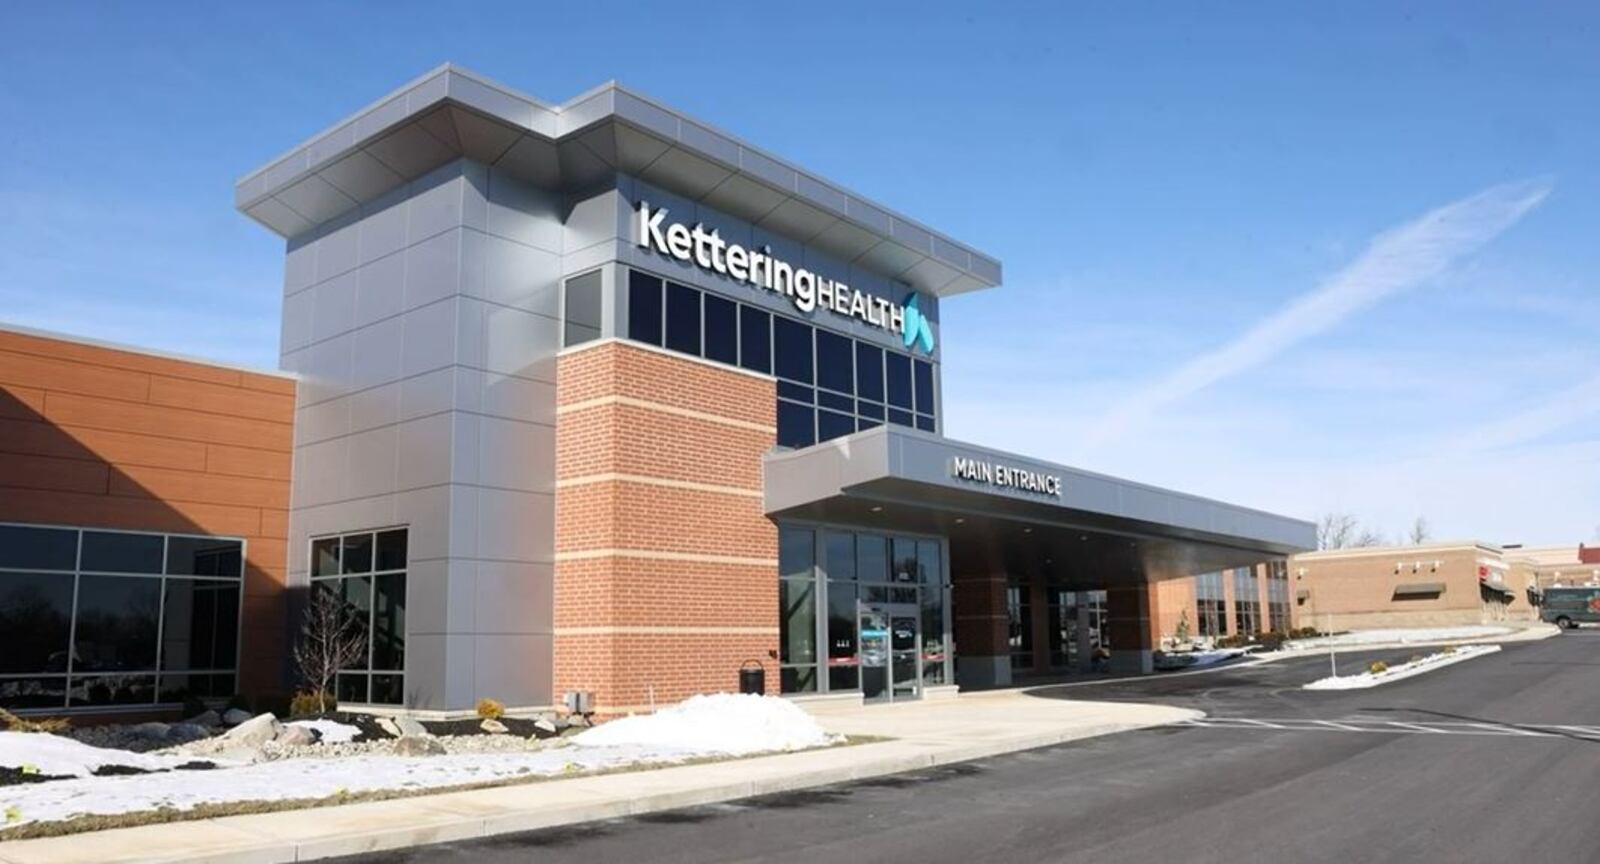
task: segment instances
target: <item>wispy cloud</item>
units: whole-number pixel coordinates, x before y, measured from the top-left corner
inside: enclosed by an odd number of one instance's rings
[[[1512,226],[1543,201],[1554,187],[1549,179],[1538,179],[1498,185],[1448,204],[1376,236],[1357,259],[1306,294],[1300,296],[1222,346],[1193,357],[1162,378],[1125,397],[1087,431],[1083,445],[1090,449],[1123,435],[1165,407],[1225,379],[1262,364],[1297,343],[1334,327],[1354,314],[1438,275]]]

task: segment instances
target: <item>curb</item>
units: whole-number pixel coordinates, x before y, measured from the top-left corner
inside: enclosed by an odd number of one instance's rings
[[[1409,679],[1464,662],[1500,652],[1502,647],[1496,643],[1487,645],[1474,645],[1469,647],[1486,649],[1459,656],[1450,656],[1426,665],[1403,670],[1379,679],[1374,679],[1371,684],[1361,687],[1339,688],[1318,688],[1310,686],[1313,682],[1303,685],[1301,689],[1316,692],[1346,692],[1353,690],[1373,689],[1395,682]]]
[[[211,837],[206,850],[165,856],[148,852],[114,860],[192,864],[277,864],[384,851],[529,831],[794,791],[931,768],[1128,731],[1174,725],[1205,716],[1205,712],[1161,706],[1169,719],[1152,722],[1104,722],[974,744],[946,746],[897,738],[848,748],[865,757],[844,765],[810,768],[752,780],[736,776],[749,765],[742,760],[683,768],[713,775],[704,786],[653,792],[647,787],[666,778],[644,774],[622,774],[573,779],[601,781],[568,790],[569,798],[561,804],[488,814],[452,799],[452,793],[343,805],[352,822],[389,823],[393,826],[297,840],[269,834],[260,823],[273,817],[292,820],[298,811],[216,818],[4,843],[0,843],[0,864],[107,860],[106,856],[86,848],[79,855],[61,854],[72,841],[90,837],[120,842],[116,849],[139,849],[137,832],[166,831],[188,827]],[[435,818],[418,821],[414,807],[426,802]],[[531,788],[537,783],[476,790],[489,793]]]

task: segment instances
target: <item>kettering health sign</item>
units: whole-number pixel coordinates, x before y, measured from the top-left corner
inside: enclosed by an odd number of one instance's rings
[[[798,310],[807,313],[821,307],[901,336],[906,348],[920,347],[923,353],[931,354],[935,346],[930,323],[918,308],[916,292],[910,293],[904,305],[851,289],[846,283],[828,279],[772,255],[769,247],[756,251],[722,239],[715,230],[707,232],[699,222],[691,227],[677,221],[667,222],[668,209],[652,209],[647,202],[640,202],[638,245],[741,282],[788,296]]]

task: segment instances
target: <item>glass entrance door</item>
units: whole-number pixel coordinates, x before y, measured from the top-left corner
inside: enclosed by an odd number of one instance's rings
[[[921,690],[919,608],[913,605],[863,605],[859,609],[859,633],[861,684],[864,702],[908,700],[918,698]]]

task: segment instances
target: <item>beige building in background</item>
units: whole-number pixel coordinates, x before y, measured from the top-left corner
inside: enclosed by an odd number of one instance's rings
[[[1335,631],[1398,627],[1431,627],[1524,622],[1537,620],[1538,560],[1517,549],[1470,541],[1384,546],[1329,550],[1300,554],[1290,559],[1290,577],[1297,590],[1296,619],[1302,624]]]

